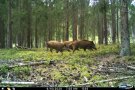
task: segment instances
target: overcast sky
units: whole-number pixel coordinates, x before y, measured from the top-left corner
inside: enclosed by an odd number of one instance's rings
[[[93,3],[94,0],[90,0],[90,5],[89,3],[90,6],[94,4],[94,1]],[[131,4],[133,4],[135,7],[135,0],[133,0]],[[97,1],[98,1],[99,0],[97,0]]]
[[[135,0],[133,0],[131,4],[133,4],[135,7]]]

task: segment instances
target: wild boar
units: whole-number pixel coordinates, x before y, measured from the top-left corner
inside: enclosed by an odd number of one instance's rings
[[[72,46],[70,44],[74,41],[64,41],[64,43],[63,41],[64,45],[68,51],[72,50]]]
[[[71,45],[73,49],[73,52],[78,49],[84,49],[85,52],[86,50],[87,49],[91,50],[95,49],[96,51],[96,47],[93,41],[84,40],[80,40],[78,41],[74,41]]]
[[[65,41],[63,42],[65,47],[66,47],[66,50],[71,51],[69,50],[73,50],[72,43],[76,41],[78,40],[76,40],[74,41]],[[76,50],[79,50],[77,47]]]
[[[64,48],[64,44],[60,42],[56,41],[49,41],[46,43],[47,47],[47,51],[49,47],[50,49],[51,53],[54,48],[58,54],[58,52],[63,52]]]

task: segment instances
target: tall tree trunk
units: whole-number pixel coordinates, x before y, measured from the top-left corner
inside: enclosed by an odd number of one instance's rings
[[[57,26],[55,33],[56,31],[56,39],[57,41],[61,41],[61,36],[63,35],[60,35],[61,31],[60,26],[58,22],[58,20],[56,20],[57,25],[56,28]],[[64,23],[62,26],[63,27],[62,30],[63,32],[63,28],[65,31],[64,27]]]
[[[106,6],[107,2],[108,1],[104,0],[104,7],[105,7],[103,12],[104,24],[103,22],[104,26],[104,33],[105,45],[109,44],[108,43],[108,39],[107,35],[108,37],[107,24],[107,7]]]
[[[7,34],[7,48],[12,48],[12,21],[11,14],[12,16],[12,11],[11,8],[12,10],[12,6],[11,3],[12,5],[12,0],[8,0],[8,21]]]
[[[48,3],[49,7],[48,8],[49,11],[48,12],[49,17],[48,15],[48,23],[47,21],[48,27],[47,25],[48,29],[48,40],[52,40],[53,38],[53,29],[52,31],[53,25],[52,16],[52,12],[51,12],[53,8],[53,2],[50,1],[52,0],[49,0]]]
[[[134,27],[135,29],[135,24],[133,24],[132,27],[132,40],[134,44],[135,42],[135,31]]]
[[[112,19],[112,42],[115,43],[116,43],[116,23],[115,10],[115,0],[111,0],[112,6],[111,7]]]
[[[77,40],[77,15],[73,15],[73,41],[76,40]]]
[[[18,46],[22,46],[22,34],[20,33],[18,33],[17,38],[17,42]]]
[[[65,41],[70,40],[68,39],[70,38],[66,39],[66,25],[65,25],[64,26],[62,30],[62,41]],[[66,23],[65,20],[63,20],[64,24],[67,24]],[[57,28],[58,30],[58,25]],[[68,36],[69,38],[69,33]]]
[[[22,33],[22,46],[27,47],[27,38],[26,31],[23,30]]]
[[[31,33],[32,35],[31,30],[32,30],[31,27],[31,16],[32,18],[31,11],[31,2],[29,1],[27,1],[27,7],[26,5],[27,9],[27,47],[30,48],[31,48]]]
[[[19,17],[19,22],[18,20],[19,26],[18,28],[19,30],[17,37],[17,40],[18,46],[23,46],[23,42],[22,37],[23,39],[22,30],[22,21],[23,21],[21,17]],[[18,0],[18,5],[19,3],[18,8],[18,12],[22,11],[21,10],[22,1],[20,0]]]
[[[69,39],[69,0],[65,0],[65,8],[66,20],[66,27],[65,30],[66,28],[65,35],[65,40],[68,41]]]
[[[38,39],[37,26],[37,15],[35,18],[35,47],[38,48]]]
[[[80,0],[80,21],[79,25],[80,23],[79,28],[79,33],[80,31],[79,35],[80,33],[80,39],[84,39],[84,15],[85,17],[84,13],[85,15],[84,9],[85,11],[85,0]]]
[[[103,25],[102,24],[103,20],[102,16],[98,11],[97,16],[98,19],[97,24],[97,28],[98,32],[97,30],[98,34],[98,44],[103,44]]]
[[[119,5],[117,0],[117,23],[116,27],[117,29],[116,34],[117,32],[116,36],[117,34],[117,41],[119,44],[119,9],[118,5]]]
[[[4,22],[4,21],[0,15],[0,48],[5,48],[5,30],[4,25],[5,27]]]
[[[128,0],[121,0],[121,9],[120,13],[121,17],[121,47],[120,56],[125,56],[130,55],[131,51],[130,50],[130,38],[128,26]]]
[[[77,40],[77,31],[78,19],[77,21],[78,17],[78,13],[76,5],[75,7],[76,3],[75,5],[76,1],[75,0],[72,7],[73,9],[72,8],[73,12],[72,10],[73,16],[72,14],[73,21],[72,25],[73,29],[73,41],[76,40]]]
[[[49,16],[48,23],[48,40],[52,40],[53,39],[52,32],[52,21],[51,16]]]

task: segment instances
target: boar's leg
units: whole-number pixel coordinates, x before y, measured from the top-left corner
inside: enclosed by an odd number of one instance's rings
[[[70,53],[70,48],[69,47],[65,47],[62,49],[69,51]]]
[[[69,46],[64,47],[65,50],[70,51],[70,50]]]
[[[62,49],[60,48],[56,50],[56,53],[61,52],[62,52]]]
[[[62,49],[58,49],[57,51],[56,49],[56,53],[61,52],[63,56],[63,50]]]
[[[95,47],[92,49],[97,50],[97,48]]]
[[[78,48],[79,47],[73,46],[73,52],[74,54],[75,50],[78,50]]]
[[[63,52],[63,48],[61,48],[60,50],[61,54]]]
[[[61,49],[58,51],[62,53],[63,51],[63,49]]]
[[[68,52],[71,52],[69,51],[71,50],[67,49]]]
[[[73,54],[75,51],[75,46],[71,47],[73,48]]]
[[[60,50],[56,50],[56,53],[60,52],[58,51]]]
[[[71,49],[67,48],[67,51],[70,52],[70,50]]]
[[[84,51],[86,51],[86,48],[84,48]]]
[[[51,47],[50,49],[51,53],[53,49]]]

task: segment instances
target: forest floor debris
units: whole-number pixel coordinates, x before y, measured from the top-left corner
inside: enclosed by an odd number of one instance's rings
[[[17,63],[19,64],[9,66],[9,68],[21,67],[28,66],[32,67],[32,70],[30,74],[27,78],[29,82],[9,81],[8,82],[4,81],[1,82],[1,84],[26,84],[28,83],[33,86],[59,86],[60,82],[62,82],[62,81],[54,79],[55,75],[54,76],[50,74],[50,72],[54,72],[55,70],[57,71],[56,74],[58,74],[58,72],[65,76],[72,77],[67,79],[68,85],[69,86],[80,86],[87,85],[91,86],[98,83],[110,82],[120,80],[131,78],[134,78],[134,76],[125,76],[118,78],[112,78],[105,80],[93,81],[89,80],[92,79],[96,74],[105,75],[110,75],[111,73],[120,74],[120,73],[124,74],[124,73],[128,75],[135,75],[134,66],[129,66],[124,63],[124,66],[119,67],[121,65],[123,65],[123,62],[112,63],[113,61],[116,57],[115,55],[107,55],[103,57],[95,57],[99,62],[98,66],[96,66],[97,68],[88,67],[90,68],[94,71],[92,72],[91,73],[91,77],[89,78],[85,77],[87,76],[82,76],[86,78],[88,83],[77,84],[80,83],[75,80],[75,78],[76,78],[80,79],[81,77],[77,71],[76,73],[76,74],[72,72],[68,72],[70,69],[66,63],[61,60],[59,61],[55,61],[55,65],[53,64],[49,64],[49,62],[47,66],[45,66],[45,63],[48,61],[41,61],[43,60],[36,62],[30,62],[26,64],[21,62],[23,64]],[[51,63],[53,62],[54,64],[54,61],[51,61]],[[77,68],[73,68],[75,69],[77,70]],[[22,80],[23,81],[27,80],[25,79],[26,80]],[[24,77],[23,75],[22,78]],[[117,65],[118,67],[116,67]],[[9,75],[8,77],[10,77]],[[19,78],[21,79],[21,77]],[[113,66],[114,65],[116,66]],[[75,76],[76,75],[78,76]],[[76,85],[75,83],[76,82]]]
[[[30,86],[37,87],[42,87],[49,86],[47,87],[58,86],[81,86],[85,85],[92,87],[97,87],[118,86],[120,82],[125,82],[129,83],[132,82],[131,84],[135,85],[135,82],[131,79],[135,77],[131,77],[135,74],[134,58],[135,60],[134,56],[128,57],[120,57],[116,52],[115,47],[113,50],[115,51],[110,51],[110,49],[103,47],[104,48],[96,51],[87,51],[85,52],[81,50],[77,51],[73,54],[72,52],[64,52],[63,55],[53,52],[53,53],[41,50],[40,49],[35,51],[11,50],[13,56],[9,56],[10,58],[13,57],[13,58],[9,60],[2,60],[2,58],[1,57],[0,64],[2,65],[0,69],[0,81],[3,82],[5,81],[12,82],[20,83],[23,82],[33,82],[37,84],[32,85],[28,85],[30,88]],[[6,49],[4,52],[0,51],[4,56],[0,56],[4,58],[7,56]],[[6,85],[6,83],[4,84],[0,83],[0,85]],[[12,83],[11,87],[12,86],[16,86]],[[17,59],[12,59],[15,57],[17,57]],[[123,76],[123,79],[119,78]],[[10,51],[7,53],[11,54]],[[91,83],[89,84],[87,85],[87,83]],[[129,75],[129,78],[125,78],[128,77]]]

